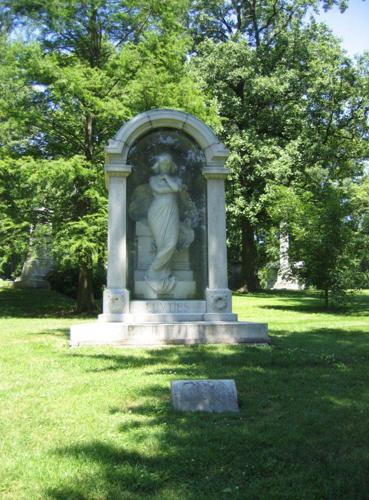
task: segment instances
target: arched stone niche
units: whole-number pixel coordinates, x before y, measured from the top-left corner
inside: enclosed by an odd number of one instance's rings
[[[151,130],[134,142],[128,152],[128,162],[132,167],[132,172],[127,179],[127,249],[128,257],[127,284],[131,299],[175,299],[190,300],[197,299],[204,300],[207,283],[207,227],[206,182],[201,172],[207,163],[203,151],[193,139],[182,130],[165,127],[159,127]],[[181,190],[174,195],[179,217],[179,235],[175,250],[170,260],[170,273],[173,277],[170,289],[158,291],[152,288],[146,278],[155,254],[158,250],[148,220],[149,206],[154,201],[149,181],[154,174],[153,167],[161,155],[170,155],[175,169],[174,177],[180,184]],[[169,208],[160,209],[161,201],[157,200],[160,218],[158,232],[167,235],[167,221],[163,220],[171,216]]]
[[[217,320],[232,321],[236,318],[231,309],[231,297],[227,281],[227,266],[224,180],[229,172],[224,166],[229,152],[206,125],[194,116],[180,111],[160,109],[142,113],[124,125],[106,147],[106,181],[109,193],[108,264],[107,287],[104,293],[104,312],[99,319],[105,321],[135,321],[135,315],[146,314],[149,320],[158,321],[169,314],[173,320]],[[170,288],[153,289],[147,275],[150,262],[158,251],[155,245],[147,214],[150,203],[150,179],[153,175],[152,168],[157,158],[163,153],[170,155],[175,165],[176,177],[181,186],[177,194],[180,224],[187,220],[187,235],[189,214],[192,207],[196,221],[192,221],[193,241],[183,249],[176,250],[171,261],[172,272],[176,283]],[[185,208],[181,207],[181,198],[185,198],[184,203]]]

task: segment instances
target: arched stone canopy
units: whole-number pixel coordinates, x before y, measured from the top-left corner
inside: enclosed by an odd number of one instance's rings
[[[204,123],[194,116],[188,113],[180,111],[167,109],[154,109],[140,114],[122,126],[114,137],[105,149],[106,153],[106,165],[115,164],[126,165],[130,147],[143,135],[154,129],[165,127],[181,130],[187,134],[197,143],[204,153],[208,164],[224,164],[229,152],[210,129]]]
[[[205,291],[208,319],[235,317],[231,312],[231,295],[228,289],[227,270],[224,181],[229,171],[224,166],[229,152],[210,129],[202,121],[190,114],[181,111],[166,109],[157,109],[140,114],[122,126],[106,148],[106,160],[105,169],[107,185],[109,192],[108,268],[107,277],[107,288],[104,293],[105,301],[104,310],[109,315],[104,318],[123,318],[129,309],[129,296],[130,292],[127,288],[127,229],[126,224],[127,202],[127,177],[132,173],[132,166],[127,163],[128,154],[132,146],[146,134],[162,128],[171,128],[186,134],[200,147],[205,157],[205,162],[200,171],[206,180],[207,246],[207,287]],[[120,309],[125,312],[116,316],[113,311]]]
[[[103,313],[96,324],[75,325],[71,330],[71,345],[153,345],[185,343],[212,343],[269,342],[266,325],[250,323],[238,323],[236,315],[232,313],[231,293],[228,287],[225,212],[225,190],[224,181],[229,172],[224,166],[229,152],[206,125],[191,114],[176,110],[158,109],[140,114],[121,127],[105,149],[106,155],[105,171],[109,197],[107,286],[103,296]],[[205,155],[205,161],[201,160],[201,173],[206,183],[206,205],[203,210],[206,219],[205,226],[207,244],[203,244],[203,240],[198,240],[206,255],[202,265],[207,267],[207,276],[200,285],[205,287],[202,297],[192,298],[186,287],[174,288],[162,294],[143,289],[143,300],[131,299],[132,286],[127,281],[128,264],[127,245],[127,179],[132,172],[132,166],[127,163],[128,153],[135,142],[147,134],[163,128],[182,131],[196,143]],[[190,283],[193,278],[191,263],[188,269],[180,268],[176,283]],[[138,274],[137,282],[146,277]],[[150,245],[150,235],[145,244]]]

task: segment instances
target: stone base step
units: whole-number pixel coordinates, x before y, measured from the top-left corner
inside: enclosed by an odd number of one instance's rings
[[[70,330],[70,346],[102,345],[123,346],[145,346],[191,344],[229,344],[252,343],[270,343],[267,324],[246,322],[231,322],[211,321],[164,323],[139,323],[105,322],[101,322],[73,325]]]

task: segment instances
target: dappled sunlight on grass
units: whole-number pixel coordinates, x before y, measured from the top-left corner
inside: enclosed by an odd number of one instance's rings
[[[68,328],[77,319],[65,315],[65,298],[40,294],[36,300],[44,303],[32,318],[30,306],[26,315],[22,314],[19,296],[8,289],[7,300],[0,302],[6,313],[1,321],[0,381],[2,438],[0,445],[2,468],[0,475],[0,496],[6,498],[102,499],[129,498],[185,499],[210,498],[300,498],[300,492],[306,492],[305,498],[362,498],[369,486],[369,446],[367,438],[367,422],[369,418],[369,320],[364,312],[365,306],[369,309],[369,295],[360,296],[360,306],[338,314],[317,310],[319,298],[308,294],[264,294],[234,298],[234,308],[242,319],[269,322],[272,339],[272,346],[199,345],[146,349],[101,347],[68,349]],[[240,414],[179,413],[173,410],[170,397],[171,379],[235,378],[240,406]]]

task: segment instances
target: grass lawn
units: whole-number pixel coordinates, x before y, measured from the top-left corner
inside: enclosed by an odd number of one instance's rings
[[[132,498],[183,499],[296,499],[369,499],[369,294],[361,294],[346,312],[325,313],[318,297],[307,293],[274,293],[234,297],[234,308],[241,319],[269,322],[272,346],[184,346],[156,349],[110,348],[68,348],[68,327],[77,320],[71,316],[71,302],[56,293],[15,290],[3,287],[0,292],[0,499],[128,499]],[[242,410],[238,414],[182,414],[171,409],[169,381],[184,378],[235,378]]]

